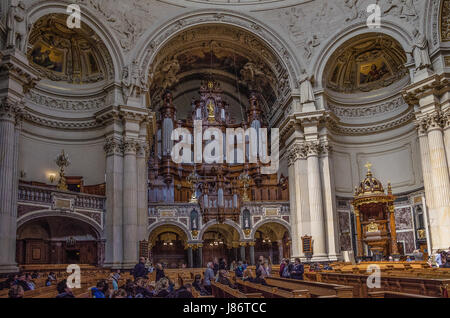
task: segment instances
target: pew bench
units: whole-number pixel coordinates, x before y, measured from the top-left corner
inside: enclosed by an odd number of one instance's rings
[[[310,298],[309,290],[301,290],[287,291],[274,287],[260,285],[238,279],[236,283],[241,290],[245,293],[261,293],[264,298]]]
[[[266,278],[266,283],[270,286],[278,287],[287,290],[291,291],[298,290],[308,290],[311,295],[311,297],[316,298],[326,296],[336,296],[339,298],[353,298],[353,292],[352,287],[348,286],[316,282],[295,280],[291,279],[271,277]]]
[[[230,287],[219,283],[213,282],[211,282],[212,292],[213,296],[216,298],[263,298],[262,294],[260,293],[250,293],[246,294],[239,291],[240,290],[233,289]]]

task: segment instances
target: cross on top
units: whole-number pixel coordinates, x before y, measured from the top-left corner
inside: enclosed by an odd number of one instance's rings
[[[371,169],[373,165],[371,163],[367,162],[365,166],[367,168],[368,172],[371,172]]]

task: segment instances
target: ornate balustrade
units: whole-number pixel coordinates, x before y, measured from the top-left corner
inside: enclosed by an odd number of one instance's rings
[[[61,191],[56,189],[37,186],[24,185],[20,184],[18,191],[18,201],[21,202],[42,204],[55,206],[57,204],[57,200],[67,200],[72,202],[70,207],[71,209],[76,208],[82,209],[99,210],[104,211],[106,197],[75,192]]]

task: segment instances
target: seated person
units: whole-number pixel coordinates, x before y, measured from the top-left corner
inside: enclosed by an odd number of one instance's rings
[[[262,276],[263,273],[259,270],[257,270],[256,273],[256,277],[253,281],[253,283],[267,286],[267,284],[265,280]]]
[[[254,282],[254,277],[251,269],[249,268],[247,268],[244,272],[242,277],[243,281]]]
[[[210,295],[209,294],[209,293],[205,288],[203,285],[200,274],[196,274],[198,275],[195,275],[194,281],[192,285],[200,294],[202,296]]]
[[[304,268],[304,267],[299,258],[295,258],[295,263],[291,272],[291,278],[294,279],[299,280],[303,280]]]
[[[32,279],[32,275],[28,273],[27,275],[26,273],[26,282],[30,290],[32,290],[36,289],[36,287],[34,281]]]
[[[45,285],[47,286],[51,286],[54,281],[56,282],[56,277],[54,273],[55,272],[50,272],[47,278]]]
[[[154,297],[160,298],[164,298],[168,296],[170,292],[169,289],[169,280],[165,277],[163,278],[161,278],[156,284],[154,292]]]
[[[56,297],[57,298],[75,298],[75,297],[72,292],[71,288],[68,287],[67,282],[66,280],[63,280],[57,284],[57,288],[58,294]]]
[[[112,295],[111,298],[128,298],[128,296],[127,292],[123,289],[117,289],[119,290],[115,290]]]
[[[234,289],[236,289],[236,286],[233,284],[231,282],[228,276],[228,272],[225,270],[219,270],[218,277],[218,278],[217,282],[224,285],[228,286]]]
[[[26,275],[25,273],[21,273],[18,275],[18,279],[16,284],[21,286],[25,292],[26,291],[31,290],[31,289],[26,280]]]
[[[99,281],[98,280],[97,286],[91,289],[92,297],[93,298],[106,298],[107,293],[109,289],[108,283],[104,279]]]
[[[186,299],[189,298],[193,298],[192,291],[192,285],[190,284],[185,284],[180,288],[170,293],[167,298],[182,298]]]
[[[153,293],[147,288],[147,279],[143,277],[139,277],[136,281],[135,294],[134,298],[151,298],[153,297]]]
[[[9,298],[23,298],[24,296],[24,292],[23,288],[19,285],[12,285],[10,289],[8,294]]]

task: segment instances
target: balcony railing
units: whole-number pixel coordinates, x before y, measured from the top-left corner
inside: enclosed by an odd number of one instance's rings
[[[104,210],[105,206],[105,202],[106,198],[102,196],[88,194],[75,192],[56,190],[58,189],[49,188],[38,186],[33,186],[20,184],[18,191],[18,198],[19,202],[29,202],[49,205],[53,204],[53,197],[73,199],[75,208],[98,210]]]

